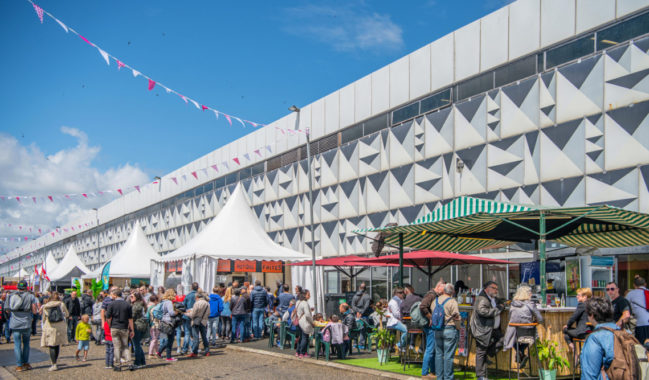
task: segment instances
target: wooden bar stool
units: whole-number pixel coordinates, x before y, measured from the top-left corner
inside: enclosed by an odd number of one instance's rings
[[[573,342],[575,346],[573,353],[573,357],[572,378],[574,380],[576,372],[578,367],[580,368],[581,363],[580,358],[581,351],[587,337],[592,331],[592,327],[593,325],[589,322],[585,323],[589,328],[584,338],[573,338]],[[579,354],[576,353],[579,351]],[[581,370],[580,373],[581,375]]]
[[[537,329],[538,323],[509,323],[509,326],[514,327],[516,331],[516,339],[515,343],[517,370],[517,379],[527,379],[538,378],[535,376],[531,376],[532,372],[531,355],[532,357],[532,348],[535,348],[537,337]],[[521,363],[519,359],[520,346],[524,344],[528,346],[528,354],[530,357],[528,361],[530,374],[523,377],[520,376],[521,372]],[[511,364],[512,358],[512,354],[514,350],[510,350],[509,363]],[[511,365],[508,371],[508,378],[511,379]],[[537,353],[536,357],[537,361],[537,366],[540,368],[539,358]]]

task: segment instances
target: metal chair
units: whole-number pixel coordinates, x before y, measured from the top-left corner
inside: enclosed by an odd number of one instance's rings
[[[514,327],[516,331],[516,342],[515,340],[517,371],[517,380],[521,379],[521,363],[519,360],[520,345],[527,345],[528,349],[528,354],[531,360],[528,360],[530,375],[522,377],[524,379],[530,379],[538,377],[531,376],[532,372],[531,355],[532,357],[532,347],[536,351],[537,329],[538,323],[509,323],[509,327]],[[509,363],[512,361],[512,355],[514,350],[510,350]],[[535,355],[537,362],[537,367],[540,368],[540,363],[537,355]],[[511,364],[508,373],[508,379],[511,379]]]
[[[323,347],[324,355],[327,362],[330,358],[331,345],[330,341],[328,342],[324,340],[324,336],[328,330],[330,334],[330,326],[326,326],[319,331],[314,332],[314,342],[315,356],[316,360],[319,359],[321,346]],[[344,354],[343,357],[344,359]]]

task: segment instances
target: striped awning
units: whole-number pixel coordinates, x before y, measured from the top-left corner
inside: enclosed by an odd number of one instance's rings
[[[511,204],[469,197],[460,197],[407,225],[354,231],[360,233],[385,231],[388,235],[385,239],[388,244],[399,245],[399,235],[403,233],[403,246],[415,249],[424,249],[462,252],[503,247],[520,242],[531,242],[539,239],[539,228],[541,213],[545,219],[547,238],[569,246],[605,248],[645,245],[649,244],[649,215],[606,205],[556,209]]]

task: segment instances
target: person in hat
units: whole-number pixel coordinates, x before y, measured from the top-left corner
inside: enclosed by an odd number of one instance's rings
[[[16,372],[20,372],[28,370],[32,368],[29,363],[31,323],[34,315],[38,313],[37,301],[33,294],[26,291],[28,286],[26,281],[22,280],[17,284],[17,291],[9,297],[7,304],[11,314],[9,328],[11,329],[14,341],[14,350],[16,361]]]

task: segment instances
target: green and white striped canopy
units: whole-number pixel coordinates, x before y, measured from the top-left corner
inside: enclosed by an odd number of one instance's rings
[[[354,231],[358,233],[375,232],[383,232],[387,235],[385,239],[388,244],[399,245],[399,235],[403,233],[403,245],[410,248],[462,252],[502,247],[520,242],[529,242],[539,239],[540,220],[543,214],[546,230],[546,239],[575,247],[589,247],[604,248],[632,246],[649,244],[649,215],[605,205],[570,208],[546,208],[505,203],[469,197],[460,197],[407,225]]]

